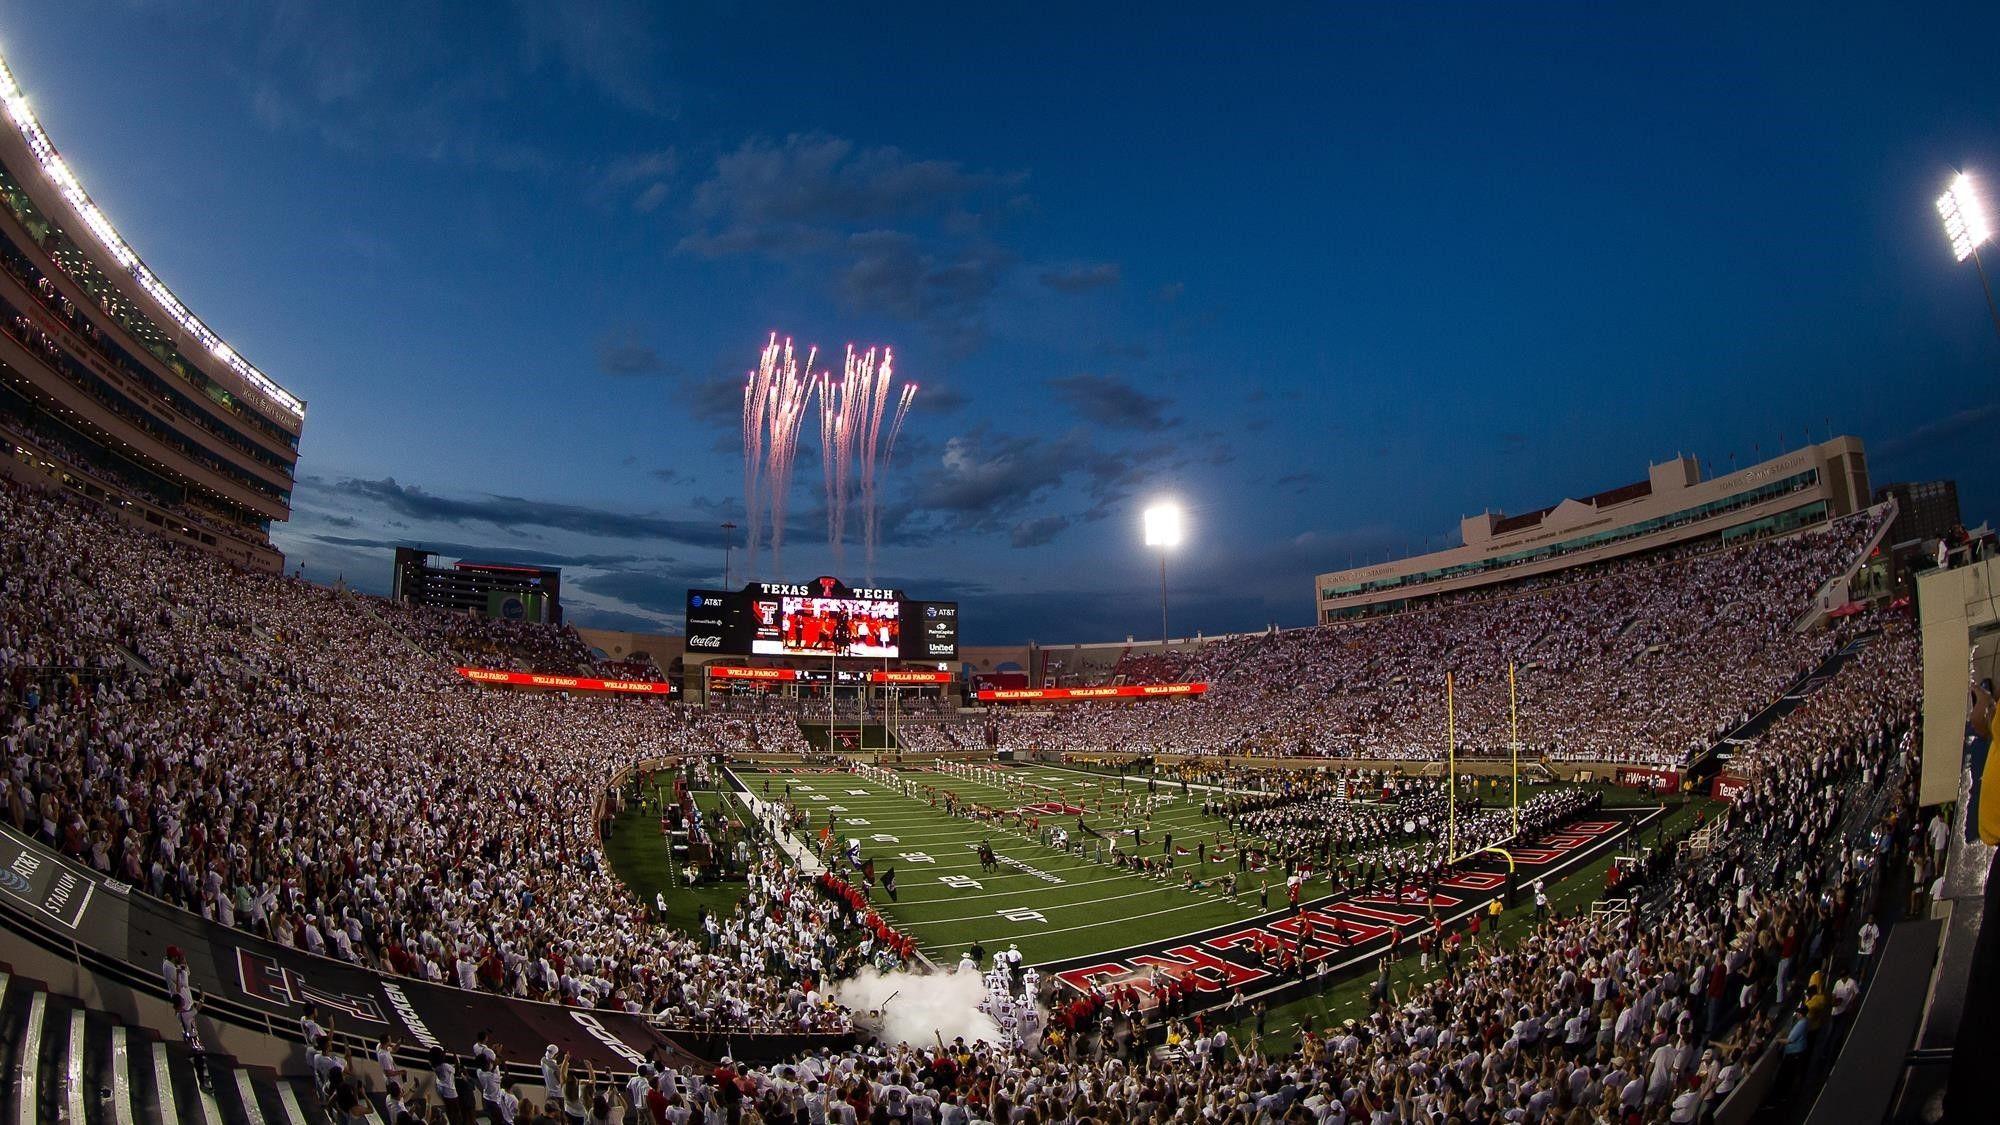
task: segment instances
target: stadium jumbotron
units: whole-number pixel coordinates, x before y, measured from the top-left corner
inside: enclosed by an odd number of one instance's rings
[[[1132,314],[1189,340],[1225,317],[1165,279],[1131,309],[1075,313],[1148,269],[1029,248],[1026,176],[798,131],[626,152],[582,120],[697,128],[708,102],[678,102],[529,20],[410,67],[387,114],[374,66],[342,66],[327,15],[244,50],[252,107],[212,121],[225,148],[253,135],[308,194],[321,173],[407,159],[450,204],[396,182],[368,188],[461,233],[463,259],[345,227],[305,205],[196,230],[177,204],[194,161],[61,155],[32,107],[67,62],[48,30],[12,29],[0,92],[0,792],[0,1122],[356,1122],[853,1125],[1935,1121],[1982,1119],[2000,936],[1989,870],[2000,834],[2000,767],[1992,763],[1996,540],[1956,507],[1990,502],[1967,455],[1960,484],[1926,479],[1971,420],[1805,443],[1718,475],[1680,454],[1629,481],[1627,447],[1664,439],[1636,407],[1609,441],[1550,432],[1546,461],[1314,493],[1321,476],[1395,473],[1393,450],[1335,450],[1314,379],[1249,374],[1235,404],[1172,375],[1056,375],[1012,400],[1024,358],[1067,344],[1102,362],[1149,363],[1148,347],[1076,343]],[[333,454],[300,464],[305,402],[230,346],[141,260],[109,213],[140,215],[174,274],[310,389],[347,309],[303,277],[280,311],[234,247],[340,244],[390,301],[464,318],[547,265],[542,313],[432,337],[400,310],[424,368],[317,389]],[[559,366],[576,345],[566,286],[587,306],[672,301],[689,342],[733,338],[713,379],[614,330],[596,350],[609,393]],[[564,212],[611,284],[579,283],[499,230]],[[1991,239],[1976,178],[1958,174],[1935,207],[1959,261]],[[740,324],[765,309],[909,342],[831,347]],[[651,222],[673,225],[674,285],[613,268]],[[466,100],[507,107],[515,134],[427,132]],[[1485,507],[1438,550],[1438,513],[1518,495],[1570,498],[1507,516]],[[669,403],[653,463],[605,449],[650,416],[645,397]],[[125,126],[81,93],[79,146],[113,147]],[[1155,107],[1139,116],[1220,146],[1234,134]],[[1225,425],[1235,407],[1277,402],[1299,415]],[[614,506],[641,476],[662,486],[657,504]],[[464,292],[438,299],[428,269],[446,259]],[[1735,419],[1673,415],[1737,441]],[[482,254],[520,266],[486,290]],[[1871,483],[1871,453],[1910,481]],[[1346,545],[1379,561],[1327,571]],[[461,91],[413,109],[413,88]],[[152,15],[105,17],[137,35]]]

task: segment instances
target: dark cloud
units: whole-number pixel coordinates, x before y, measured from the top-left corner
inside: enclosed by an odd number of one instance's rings
[[[1122,276],[1120,264],[1113,262],[1105,262],[1043,271],[1038,278],[1044,286],[1065,293],[1081,293],[1118,284]]]
[[[684,613],[686,592],[690,588],[704,585],[715,578],[715,574],[695,575],[659,570],[611,569],[566,579],[565,594],[573,589],[582,591],[583,595],[608,598],[645,612],[677,617]]]
[[[1017,256],[994,241],[986,215],[1008,213],[1021,177],[969,170],[956,162],[918,159],[892,147],[865,148],[845,139],[823,135],[793,135],[781,143],[754,139],[718,159],[711,175],[694,189],[688,211],[697,228],[678,242],[678,251],[708,257],[752,255],[788,263],[825,282],[848,313],[888,315],[923,325],[960,350],[968,350],[982,338],[982,310],[1014,265]]]
[[[500,528],[541,527],[606,538],[637,539],[663,539],[692,546],[721,548],[724,534],[711,523],[492,494],[476,499],[458,499],[434,495],[386,477],[380,480],[348,479],[331,486],[331,492],[351,500],[372,504],[412,519],[440,523],[484,522]]]
[[[672,484],[686,482],[689,478],[682,471],[667,467],[651,469],[647,475],[663,483]]]
[[[962,409],[971,403],[971,397],[953,386],[923,383],[920,388],[916,408],[928,415],[950,413]]]
[[[1075,375],[1048,380],[1048,386],[1081,417],[1106,426],[1152,432],[1164,430],[1177,423],[1163,414],[1169,403],[1165,398],[1148,394],[1118,377],[1080,373]]]
[[[558,567],[628,566],[640,562],[668,562],[672,559],[625,554],[569,554],[532,546],[484,544],[480,545],[410,538],[390,539],[311,534],[308,539],[331,546],[366,550],[392,550],[398,547],[412,547],[434,553],[443,558],[517,562]]]
[[[1001,434],[983,424],[946,440],[935,459],[919,465],[910,511],[896,511],[897,526],[912,538],[931,530],[1011,533],[1023,510],[1056,493],[1085,510],[1071,518],[1100,518],[1177,457],[1176,446],[1165,442],[1130,448],[1110,447],[1090,431],[1078,428],[1053,436]]]
[[[1871,451],[1877,459],[1892,459],[1927,451],[1940,446],[1948,446],[1971,434],[1984,434],[2000,416],[2000,403],[1988,403],[1960,410],[1940,418],[1936,418],[1874,444]]]
[[[1039,547],[1050,542],[1073,522],[1067,516],[1045,516],[1016,523],[1010,531],[1010,545],[1016,549]]]
[[[608,338],[599,342],[597,349],[597,364],[600,371],[608,375],[628,377],[662,375],[672,373],[669,365],[656,349],[629,338]]]
[[[1279,476],[1272,484],[1279,489],[1288,489],[1295,493],[1303,493],[1322,479],[1318,472],[1310,470],[1303,470]]]
[[[943,257],[929,251],[919,239],[899,231],[875,230],[855,234],[848,239],[849,262],[836,281],[836,294],[850,313],[881,313],[927,324],[949,335],[963,336],[978,333],[980,311],[1012,264],[1006,254],[991,248],[968,248]]]
[[[917,159],[893,147],[863,148],[844,138],[815,134],[790,136],[781,144],[755,138],[717,159],[713,174],[694,189],[693,210],[711,229],[682,243],[685,248],[703,253],[780,250],[786,243],[770,239],[769,234],[863,228],[930,218],[975,207],[979,199],[1018,184],[1021,177],[971,171],[952,161]]]

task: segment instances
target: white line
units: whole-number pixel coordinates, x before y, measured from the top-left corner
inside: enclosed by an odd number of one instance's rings
[[[264,1118],[258,1103],[254,1086],[245,1071],[239,1068],[234,1070],[236,1088],[247,1119],[251,1125],[264,1125]]]
[[[224,1125],[214,1094],[212,1084],[208,1088],[197,1084],[196,1092],[198,1100],[202,1108],[204,1118],[208,1125]]]
[[[84,1112],[83,1074],[85,1045],[85,1013],[79,1008],[72,1011],[67,1061],[68,1104],[70,1120],[81,1125],[85,1120]]]
[[[46,993],[37,990],[32,996],[17,1058],[19,1077],[16,1092],[16,1121],[24,1123],[39,1120],[37,1100],[41,1042],[46,1011]]]
[[[307,1125],[307,1120],[298,1103],[294,1089],[290,1083],[280,1078],[277,1085],[280,1101],[285,1110],[290,1125]]]
[[[134,1125],[134,1112],[130,1074],[126,1028],[122,1025],[116,1025],[111,1030],[111,1062],[112,1112],[115,1125]]]
[[[1100,904],[1153,894],[1171,893],[1181,889],[1177,885],[1163,884],[1126,894],[1088,898],[1078,902],[1045,904],[1037,906],[1037,911],[1045,914],[1057,910],[1096,906]],[[976,915],[920,921],[897,918],[903,927],[910,928],[950,923],[980,921],[993,917],[989,912]],[[1227,900],[1208,898],[1201,902],[1191,903],[1186,905],[1210,905]],[[1128,921],[1134,916],[1125,916],[1096,924],[1114,924]],[[1062,931],[1034,931],[1040,934]],[[1186,909],[1185,905],[1174,909]],[[1153,915],[1139,915],[1138,917],[1148,917]]]
[[[161,1121],[181,1122],[173,1090],[172,1076],[166,1046],[162,1043],[153,1043],[154,1074]]]

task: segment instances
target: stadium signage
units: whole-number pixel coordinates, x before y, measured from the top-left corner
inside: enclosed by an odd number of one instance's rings
[[[800,671],[790,668],[766,667],[710,666],[704,669],[709,676],[721,679],[739,679],[778,682],[791,682],[800,679]]]
[[[958,603],[909,600],[902,590],[890,587],[850,587],[836,577],[823,575],[805,583],[751,582],[737,590],[688,589],[684,633],[688,649],[735,656],[950,660],[958,657]]]
[[[1728,773],[1719,773],[1714,778],[1711,784],[1710,796],[1714,799],[1734,802],[1747,786],[1745,779]]]
[[[888,684],[946,684],[952,681],[952,673],[941,671],[925,671],[921,670],[901,671],[872,671],[869,676],[870,682]]]
[[[1209,685],[1204,682],[1186,683],[1120,685],[1101,687],[1059,688],[987,689],[977,691],[977,699],[983,702],[1006,701],[1070,701],[1200,695],[1206,692]]]
[[[47,920],[53,921],[71,931],[78,930],[97,884],[82,877],[63,863],[49,861],[9,832],[0,842],[5,848],[0,855],[0,892],[26,905]]]
[[[636,694],[673,695],[678,693],[676,686],[665,681],[613,680],[459,667],[455,670],[461,676],[474,682],[526,687]]]

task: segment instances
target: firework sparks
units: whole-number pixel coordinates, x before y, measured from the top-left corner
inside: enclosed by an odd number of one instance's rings
[[[916,393],[915,383],[895,387],[893,352],[887,348],[858,352],[849,345],[839,379],[829,371],[815,371],[816,349],[809,349],[801,368],[790,340],[770,335],[757,367],[746,376],[742,414],[748,573],[755,575],[758,550],[768,534],[773,570],[781,570],[788,499],[801,424],[816,394],[818,399],[820,443],[828,541],[836,561],[843,560],[850,504],[858,502],[868,581],[872,581],[880,528],[878,492]]]

